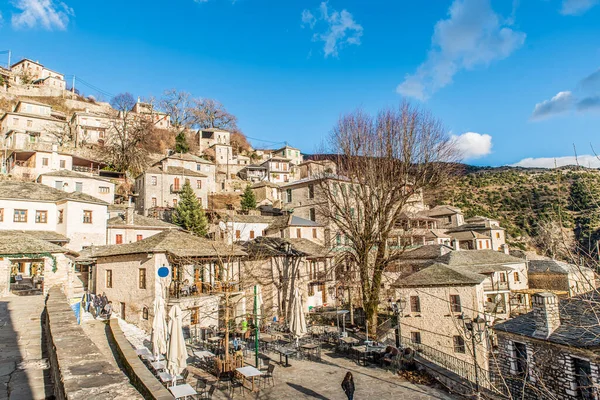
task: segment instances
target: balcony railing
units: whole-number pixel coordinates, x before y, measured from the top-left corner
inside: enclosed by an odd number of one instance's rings
[[[492,291],[507,290],[509,289],[508,284],[507,282],[495,282],[491,284],[484,284],[483,287],[484,291]]]
[[[72,169],[73,171],[91,174],[96,175],[99,173],[97,169],[89,167],[72,165]]]
[[[173,193],[178,193],[182,191],[182,186],[171,184],[170,187],[170,192]]]

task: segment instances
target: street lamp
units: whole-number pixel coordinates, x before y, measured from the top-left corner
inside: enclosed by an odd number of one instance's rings
[[[464,313],[458,318],[461,320],[465,338],[468,340],[470,339],[472,343],[474,367],[475,373],[475,385],[476,395],[479,400],[480,396],[480,390],[479,383],[478,366],[476,348],[476,343],[481,343],[484,339],[484,333],[486,333],[487,325],[487,321],[479,315],[474,319],[464,315]]]
[[[394,302],[392,298],[388,299],[389,310],[392,311],[396,318],[397,327],[395,333],[396,347],[399,348],[401,347],[401,321],[402,313],[406,305],[406,300],[402,298],[399,299]]]

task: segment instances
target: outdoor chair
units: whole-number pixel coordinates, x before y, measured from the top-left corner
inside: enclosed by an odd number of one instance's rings
[[[216,376],[217,381],[216,384],[219,388],[220,390],[222,387],[222,383],[227,383],[228,385],[231,381],[231,377],[229,373],[222,372],[220,369],[217,369]]]
[[[233,397],[235,393],[235,389],[239,388],[241,393],[244,398],[245,396],[245,388],[243,384],[243,381],[238,378],[234,373],[231,373],[230,390],[230,395],[233,399]]]
[[[212,397],[216,389],[216,387],[215,385],[211,385],[210,389],[206,393],[206,398],[208,399],[212,399]]]
[[[266,372],[261,376],[262,382],[266,385],[270,379],[274,387],[275,382],[274,381],[274,373],[275,366],[274,364],[270,364],[268,367]]]
[[[177,383],[186,383],[188,375],[189,375],[189,370],[187,369],[185,369],[181,374],[176,377]]]
[[[206,396],[207,394],[207,386],[205,381],[204,381],[200,378],[198,378],[195,389],[197,393],[197,398],[200,399]]]

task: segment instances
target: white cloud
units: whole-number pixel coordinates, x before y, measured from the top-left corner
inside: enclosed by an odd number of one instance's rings
[[[479,158],[487,155],[491,153],[492,145],[492,137],[487,134],[481,134],[473,132],[467,132],[460,135],[451,135],[451,139],[454,143],[461,157],[466,160]]]
[[[560,13],[564,15],[581,15],[588,11],[588,10],[592,8],[599,3],[599,0],[563,0],[561,9]]]
[[[34,28],[39,26],[48,30],[56,29],[61,30],[65,30],[69,22],[69,18],[74,15],[73,9],[63,2],[58,2],[51,0],[16,0],[13,5],[22,12],[13,14],[11,21],[14,28]]]
[[[591,168],[600,168],[600,160],[594,155],[581,155],[579,156],[568,156],[558,157],[526,158],[512,165],[513,166],[527,167],[550,168],[559,167],[569,165],[575,165],[579,164],[581,166]]]
[[[320,41],[324,42],[324,53],[325,57],[332,56],[337,57],[340,49],[348,45],[360,45],[363,32],[363,27],[355,21],[353,15],[344,9],[340,12],[334,10],[330,10],[326,2],[322,2],[315,16],[310,10],[305,9],[302,13],[302,26],[312,29],[319,28],[320,32],[313,33],[313,41]]]
[[[403,95],[425,100],[438,90],[451,83],[455,74],[462,70],[487,65],[493,61],[506,58],[524,43],[526,35],[509,27],[510,18],[503,21],[501,17],[492,10],[490,0],[455,0],[449,8],[449,18],[437,22],[434,28],[431,47],[426,60],[418,67],[415,73],[405,76],[405,80],[397,87],[397,92]]]
[[[549,100],[545,100],[535,105],[531,118],[531,119],[538,120],[564,113],[572,109],[575,101],[571,91],[561,91]]]

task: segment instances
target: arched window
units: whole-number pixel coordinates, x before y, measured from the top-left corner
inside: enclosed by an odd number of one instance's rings
[[[144,320],[148,320],[149,318],[149,311],[148,307],[144,307],[142,311],[142,317]]]

